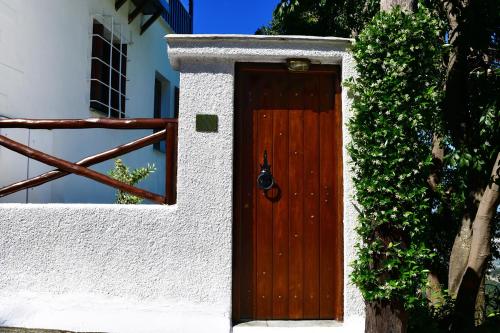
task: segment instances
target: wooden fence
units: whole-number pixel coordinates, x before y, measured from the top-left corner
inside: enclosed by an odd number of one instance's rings
[[[176,200],[177,143],[177,119],[151,119],[147,118],[125,119],[92,118],[88,119],[0,119],[0,128],[51,129],[81,129],[98,128],[130,130],[135,129],[151,129],[159,131],[128,143],[86,158],[74,163],[50,155],[0,135],[0,145],[35,160],[57,168],[53,170],[31,178],[0,188],[0,197],[5,196],[29,188],[38,186],[73,173],[113,187],[120,190],[151,201],[162,204],[174,204]],[[132,186],[90,169],[88,167],[136,150],[155,143],[165,139],[166,153],[166,175],[165,194],[161,195]]]

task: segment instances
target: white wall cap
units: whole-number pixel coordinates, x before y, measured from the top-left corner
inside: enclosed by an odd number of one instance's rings
[[[314,63],[340,63],[342,54],[349,48],[355,40],[350,38],[333,37],[266,35],[210,34],[170,34],[165,37],[167,41],[169,57],[172,67],[179,70],[182,60],[197,60],[206,59],[246,62],[282,62],[288,58],[297,57],[309,58]]]

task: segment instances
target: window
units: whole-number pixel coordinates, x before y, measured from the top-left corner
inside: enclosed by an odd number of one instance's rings
[[[125,117],[126,88],[127,44],[122,39],[120,24],[115,24],[112,18],[109,28],[97,20],[93,19],[92,38],[91,73],[90,84],[90,108],[96,111],[104,113],[109,117],[114,117],[121,118]]]
[[[161,118],[162,94],[162,85],[160,80],[159,79],[155,79],[154,94],[154,118]],[[159,142],[154,143],[153,148],[160,151],[164,152],[165,151],[164,144],[162,145],[163,141]]]
[[[167,80],[158,73],[156,73],[154,84],[154,101],[153,118],[166,118],[170,116],[170,100],[170,84],[168,80]],[[154,149],[165,153],[165,141],[160,142],[156,143],[153,146]]]
[[[174,94],[174,118],[178,119],[179,115],[179,96],[180,98],[179,92],[180,92],[178,87],[175,87]]]

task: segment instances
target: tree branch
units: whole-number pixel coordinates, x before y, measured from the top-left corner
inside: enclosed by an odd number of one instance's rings
[[[492,222],[500,201],[500,187],[498,183],[500,176],[500,152],[498,152],[491,174],[490,184],[486,187],[478,208],[472,227],[472,237],[470,250],[466,269],[461,281],[458,291],[456,302],[456,308],[453,323],[453,332],[466,332],[474,326],[474,317],[470,315],[474,314],[476,298],[485,269],[487,261],[491,254],[491,236]]]

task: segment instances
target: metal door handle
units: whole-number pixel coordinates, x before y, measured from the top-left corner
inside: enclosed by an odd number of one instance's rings
[[[261,170],[257,178],[257,184],[260,190],[267,191],[271,189],[274,185],[274,179],[270,170],[270,166],[268,163],[267,154],[267,150],[264,150],[263,160],[263,164],[260,165],[261,169]]]

